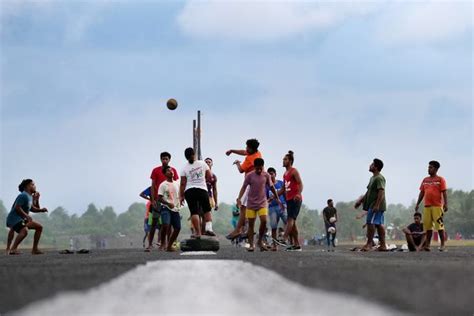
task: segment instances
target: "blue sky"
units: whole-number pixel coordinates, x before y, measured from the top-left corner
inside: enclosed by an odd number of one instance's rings
[[[159,152],[166,150],[173,154],[172,164],[179,169],[184,165],[183,151],[191,142],[192,119],[198,109],[203,111],[203,155],[213,157],[220,184],[221,200],[231,203],[237,195],[242,179],[231,164],[235,158],[223,155],[228,148],[242,148],[247,138],[258,137],[265,160],[282,174],[281,157],[290,149],[295,151],[296,162],[305,183],[305,204],[320,209],[328,197],[340,201],[352,200],[362,194],[370,176],[367,169],[374,156],[384,160],[388,202],[409,204],[417,195],[420,181],[426,174],[427,162],[434,158],[442,163],[441,172],[451,188],[467,190],[473,189],[472,5],[471,1],[433,2],[366,2],[174,1],[8,1],[1,1],[0,31],[1,49],[1,137],[2,141],[0,198],[8,205],[14,200],[18,183],[27,176],[35,179],[43,197],[43,204],[49,207],[64,206],[71,212],[82,212],[91,201],[102,207],[110,205],[120,212],[139,199],[137,194],[148,185],[151,170],[159,161]],[[178,100],[180,108],[172,113],[163,105],[171,96]]]

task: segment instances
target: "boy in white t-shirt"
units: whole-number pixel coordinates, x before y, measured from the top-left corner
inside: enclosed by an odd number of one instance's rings
[[[198,239],[202,236],[199,212],[202,211],[205,223],[205,230],[204,234],[208,236],[216,236],[212,228],[212,221],[211,208],[206,181],[210,179],[211,175],[209,167],[204,161],[196,160],[193,148],[187,148],[185,151],[185,157],[188,161],[188,163],[183,169],[181,173],[180,200],[181,205],[183,205],[185,199],[187,203],[191,214],[191,219],[194,233],[193,237]]]
[[[170,166],[166,166],[161,170],[166,177],[166,181],[162,182],[158,190],[158,200],[161,204],[161,210],[160,208],[162,227],[160,232],[162,244],[160,248],[170,252],[176,251],[173,244],[176,240],[181,228],[181,220],[179,212],[179,201],[178,187],[173,180],[174,173]],[[167,237],[169,234],[170,227],[173,227],[173,231],[167,243],[166,242]]]

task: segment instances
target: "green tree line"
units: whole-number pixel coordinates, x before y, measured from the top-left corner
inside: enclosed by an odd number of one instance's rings
[[[121,235],[141,234],[143,230],[143,224],[145,209],[145,203],[134,203],[124,212],[117,214],[112,207],[106,207],[102,209],[97,208],[94,204],[90,204],[82,215],[72,214],[60,206],[46,214],[36,214],[32,216],[44,226],[43,243],[53,244],[55,239],[61,237],[68,237],[78,235],[89,235],[99,237],[107,237]],[[454,191],[450,189],[448,192],[449,210],[445,217],[445,223],[448,234],[453,238],[456,233],[461,233],[465,239],[474,238],[474,192]],[[338,232],[338,238],[347,240],[364,237],[364,231],[362,227],[364,219],[357,220],[355,216],[361,211],[353,208],[355,201],[336,203],[339,219],[337,224]],[[316,235],[322,235],[325,230],[320,210],[310,209],[303,204],[298,220],[298,225],[302,238],[311,239]],[[385,214],[385,223],[397,232],[411,222],[414,209],[414,203],[408,207],[401,204],[390,204]],[[231,231],[232,205],[221,203],[218,212],[213,212],[213,223],[214,229],[219,235],[224,235]],[[8,210],[0,199],[0,221],[5,224],[0,225],[0,241],[5,242],[8,231],[5,226]],[[181,211],[182,217],[182,234],[190,233],[188,222],[189,212],[186,208]]]

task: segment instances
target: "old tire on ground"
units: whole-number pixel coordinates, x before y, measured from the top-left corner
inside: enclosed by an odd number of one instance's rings
[[[215,252],[219,250],[219,241],[215,238],[211,238],[202,236],[201,239],[186,239],[181,241],[180,243],[180,247],[181,251],[185,252],[194,251],[211,251]]]

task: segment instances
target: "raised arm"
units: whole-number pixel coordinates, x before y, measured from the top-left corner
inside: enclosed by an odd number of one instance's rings
[[[226,152],[227,157],[228,156],[232,155],[230,154],[235,154],[243,156],[246,156],[247,155],[247,151],[246,150],[232,149],[231,149]]]

